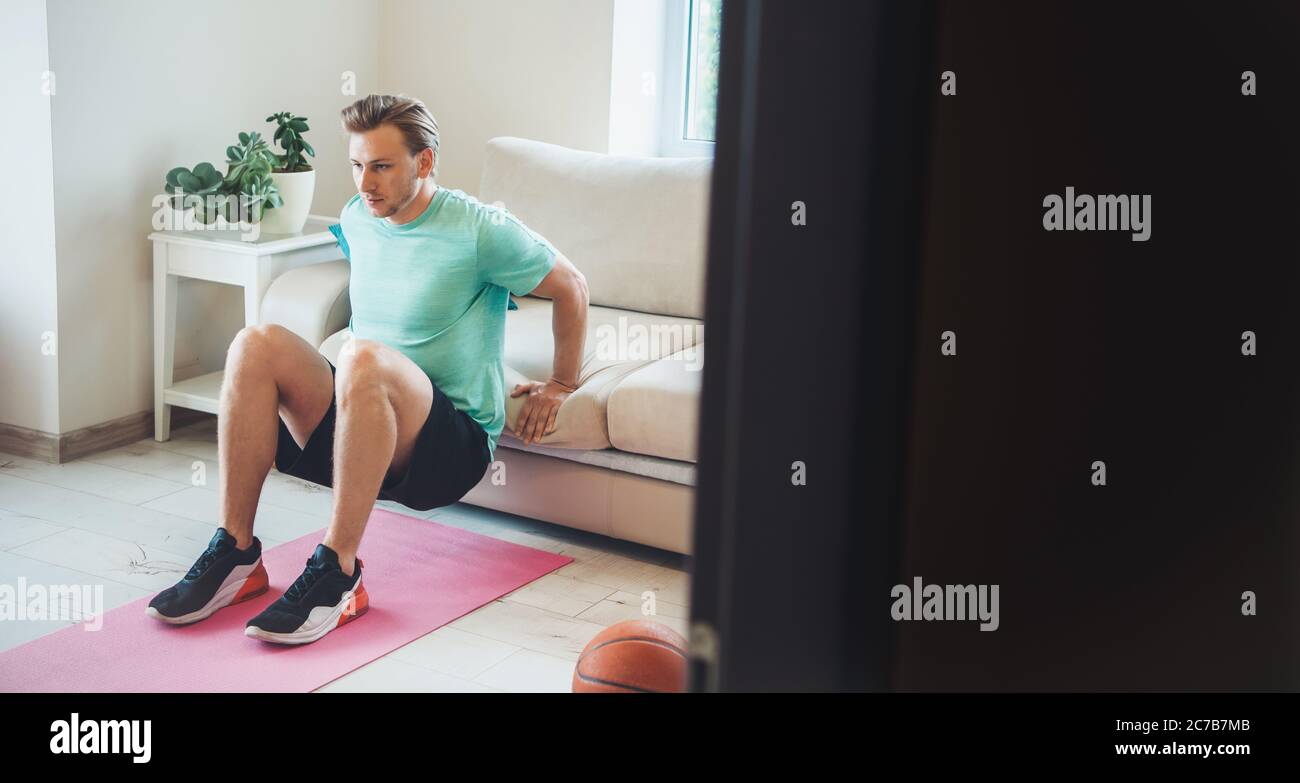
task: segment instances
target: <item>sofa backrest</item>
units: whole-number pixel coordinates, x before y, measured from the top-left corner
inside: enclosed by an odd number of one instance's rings
[[[570,259],[587,279],[591,304],[703,319],[705,265],[711,169],[710,158],[639,158],[592,153],[520,138],[500,137],[488,141],[478,197],[484,204],[498,202]]]

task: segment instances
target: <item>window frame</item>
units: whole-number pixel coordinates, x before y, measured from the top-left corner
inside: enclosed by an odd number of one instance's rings
[[[690,47],[690,25],[692,0],[665,0],[663,74],[660,109],[659,144],[660,155],[667,157],[710,157],[714,156],[715,142],[684,138],[687,119],[686,93]]]

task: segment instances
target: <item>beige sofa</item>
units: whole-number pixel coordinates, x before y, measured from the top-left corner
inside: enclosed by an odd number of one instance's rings
[[[711,161],[707,159],[633,158],[584,152],[508,136],[489,141],[477,199],[505,207],[567,256],[585,274],[591,292],[587,341],[579,388],[565,403],[557,417],[557,430],[537,444],[525,446],[507,430],[500,438],[494,464],[465,502],[684,553],[690,553],[698,414],[703,370],[704,265]],[[296,269],[275,280],[262,303],[261,321],[283,324],[314,344],[332,362],[346,337],[350,310],[347,297],[348,263],[340,261]],[[519,296],[506,319],[505,370],[507,390],[523,379],[544,380],[550,376],[553,351],[550,300]],[[524,400],[507,399],[507,419],[512,423]]]

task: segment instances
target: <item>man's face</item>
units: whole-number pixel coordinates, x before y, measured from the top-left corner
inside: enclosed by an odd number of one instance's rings
[[[401,133],[394,125],[384,124],[369,131],[350,134],[349,151],[354,181],[372,216],[380,218],[391,217],[409,204],[417,197],[421,178],[428,175],[432,167],[432,150],[422,150],[418,156],[412,156],[404,144]]]

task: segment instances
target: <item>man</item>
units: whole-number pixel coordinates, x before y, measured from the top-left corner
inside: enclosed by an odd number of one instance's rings
[[[286,593],[246,624],[246,635],[273,643],[309,643],[364,613],[368,605],[357,549],[377,497],[422,510],[453,504],[478,483],[490,463],[505,419],[502,353],[509,294],[534,294],[553,299],[553,377],[514,386],[511,396],[528,395],[512,430],[526,443],[552,432],[561,403],[577,388],[584,347],[588,298],[585,278],[562,254],[507,212],[435,183],[440,139],[437,124],[421,100],[372,94],[341,111],[357,191],[340,213],[340,244],[350,261],[351,337],[340,351],[337,368],[306,341],[281,326],[266,324],[243,328],[229,348],[219,410],[218,437],[221,484],[221,524],[205,551],[182,580],[153,599],[146,612],[165,623],[182,624],[204,619],[221,608],[263,594],[269,586],[253,524],[260,492],[270,467],[334,489],[332,516],[324,539]]]

